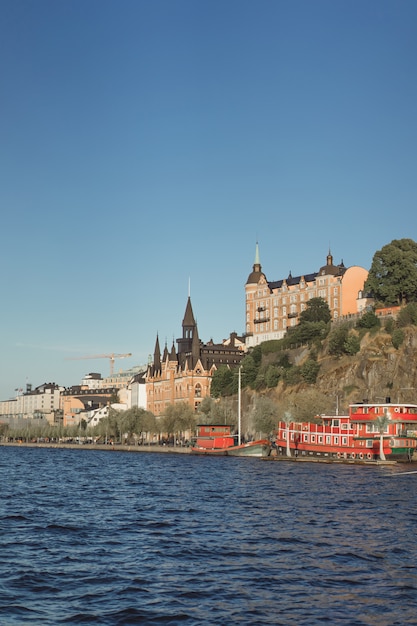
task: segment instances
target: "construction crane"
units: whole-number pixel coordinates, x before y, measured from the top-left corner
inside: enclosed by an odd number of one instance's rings
[[[110,354],[90,355],[86,356],[76,357],[70,357],[66,360],[72,360],[93,359],[106,358],[110,360],[110,376],[113,376],[114,372],[114,365],[115,359],[132,357],[132,353],[118,354],[112,353]]]

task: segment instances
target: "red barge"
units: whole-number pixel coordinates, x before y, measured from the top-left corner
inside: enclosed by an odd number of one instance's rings
[[[271,450],[271,444],[269,440],[265,439],[258,440],[245,443],[238,443],[239,436],[232,433],[232,426],[228,425],[197,425],[197,437],[193,440],[191,448],[191,453],[220,456],[238,456],[265,457],[269,455]]]
[[[370,403],[359,403],[350,405],[348,415],[319,416],[312,422],[279,421],[276,442],[277,454],[303,458],[316,457],[327,459],[358,461],[386,460],[393,461],[411,461],[417,446],[417,404],[393,404],[388,402],[384,404]]]

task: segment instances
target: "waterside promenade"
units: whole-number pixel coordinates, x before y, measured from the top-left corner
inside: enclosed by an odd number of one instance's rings
[[[104,451],[138,452],[155,453],[177,453],[186,454],[191,452],[189,447],[177,445],[144,445],[104,444],[64,443],[42,442],[0,442],[0,447],[40,448],[57,449],[99,450]]]

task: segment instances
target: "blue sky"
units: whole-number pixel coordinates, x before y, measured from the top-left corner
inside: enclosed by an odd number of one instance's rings
[[[415,0],[305,0],[60,0],[0,0],[0,148],[2,239],[0,251],[2,307],[0,399],[13,397],[15,388],[52,381],[70,387],[91,371],[109,372],[108,360],[66,360],[83,355],[133,352],[133,358],[116,362],[116,370],[147,362],[158,332],[162,345],[179,337],[190,283],[192,302],[202,341],[220,341],[232,331],[244,331],[244,285],[253,265],[257,239],[264,272],[269,280],[317,271],[324,262],[330,245],[335,262],[370,267],[374,253],[395,238],[416,238],[417,160],[416,103],[417,7]]]

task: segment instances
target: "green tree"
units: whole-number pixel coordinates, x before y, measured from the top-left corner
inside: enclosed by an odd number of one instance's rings
[[[331,319],[331,313],[328,305],[326,301],[320,297],[316,297],[311,299],[307,302],[306,309],[300,313],[299,320],[299,325],[303,324],[307,322],[324,322],[326,325]]]
[[[169,435],[174,435],[178,433],[182,433],[187,430],[191,432],[195,429],[196,421],[196,415],[191,406],[186,402],[178,402],[167,406],[164,413],[162,421],[162,429]]]
[[[252,417],[253,419],[253,425],[256,431],[265,434],[272,433],[277,427],[277,408],[275,403],[270,398],[261,396],[257,398]]]
[[[256,388],[256,381],[258,374],[261,361],[258,357],[258,351],[253,351],[245,357],[241,362],[242,368],[242,383],[244,386],[248,386],[252,388]],[[252,354],[255,352],[255,356]]]
[[[392,343],[395,349],[399,348],[403,342],[405,337],[404,332],[402,329],[398,328],[393,331],[392,336]]]
[[[329,342],[329,353],[332,355],[338,356],[342,355],[345,351],[345,343],[348,337],[349,332],[349,328],[347,324],[338,324],[330,333],[328,338]]]
[[[215,398],[232,394],[233,392],[233,388],[234,378],[232,370],[226,365],[221,365],[218,369],[214,371],[211,382],[210,392],[212,397]]]
[[[380,325],[380,321],[373,311],[366,311],[362,316],[357,322],[356,326],[359,328],[364,328],[369,329],[381,326]]]
[[[366,292],[370,292],[377,302],[387,305],[400,305],[417,301],[417,243],[410,239],[394,240],[375,253],[364,288]]]
[[[312,359],[308,359],[300,368],[300,372],[303,379],[306,383],[313,384],[316,382],[317,377],[320,367],[318,363]]]
[[[352,356],[358,352],[360,351],[360,342],[359,338],[355,335],[349,335],[346,339],[343,345],[344,352]]]
[[[281,373],[281,369],[274,365],[269,365],[266,370],[265,375],[265,383],[268,388],[272,388],[276,387],[280,379]]]

